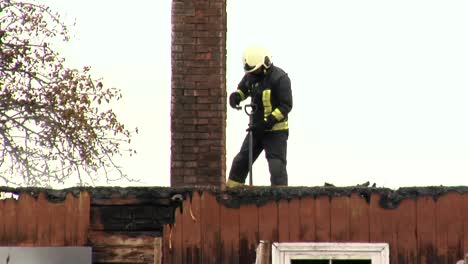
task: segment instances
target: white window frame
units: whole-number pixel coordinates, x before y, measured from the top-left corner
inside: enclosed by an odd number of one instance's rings
[[[372,264],[389,264],[389,245],[386,243],[317,243],[313,242],[287,243],[282,243],[274,242],[272,245],[272,264],[291,264],[291,260],[297,260],[301,259],[305,260],[322,259],[340,260],[353,259],[370,259]]]

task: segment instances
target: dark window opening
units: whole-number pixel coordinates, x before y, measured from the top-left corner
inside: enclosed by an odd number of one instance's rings
[[[330,261],[329,259],[325,260],[321,260],[315,259],[317,260],[291,260],[291,264],[372,264],[371,260],[355,260],[351,259],[345,260],[332,260]]]
[[[372,260],[334,260],[333,259],[332,264],[372,264],[371,261]]]

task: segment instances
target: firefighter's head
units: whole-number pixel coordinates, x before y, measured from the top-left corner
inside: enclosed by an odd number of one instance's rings
[[[272,64],[272,57],[270,53],[266,48],[257,45],[253,45],[248,47],[244,50],[242,61],[243,59],[244,72],[249,73],[256,74],[263,73],[263,70],[268,69]]]

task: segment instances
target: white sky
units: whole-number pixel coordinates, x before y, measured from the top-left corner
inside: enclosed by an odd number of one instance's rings
[[[325,181],[340,186],[354,185],[367,181],[376,182],[377,186],[395,188],[406,186],[452,185],[468,185],[468,15],[468,2],[463,0],[425,1],[407,0],[382,1],[368,0],[290,0],[237,0],[228,2],[228,37],[227,80],[228,94],[234,90],[242,75],[241,55],[244,47],[253,42],[259,42],[269,47],[273,54],[274,63],[288,72],[292,82],[294,106],[290,116],[290,133],[288,153],[289,184],[293,186],[321,186]],[[122,164],[130,176],[142,180],[142,185],[170,185],[170,86],[171,0],[139,0],[130,2],[118,0],[81,1],[41,0],[65,15],[69,22],[76,18],[75,39],[63,48],[63,54],[73,66],[92,65],[95,77],[104,77],[105,84],[122,89],[124,98],[116,107],[119,117],[130,127],[138,127],[140,132],[134,139],[137,156],[124,160]],[[248,119],[244,113],[229,109],[227,123],[227,176],[233,157],[237,152],[244,137]],[[269,185],[269,174],[263,153],[254,166],[254,185]]]

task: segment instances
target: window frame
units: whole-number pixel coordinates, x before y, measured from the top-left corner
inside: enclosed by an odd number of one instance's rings
[[[291,264],[291,260],[300,259],[311,259],[315,258],[344,260],[349,259],[370,259],[372,264],[389,264],[389,247],[388,243],[343,243],[321,242],[290,242],[284,243],[274,242],[272,245],[272,264]]]

